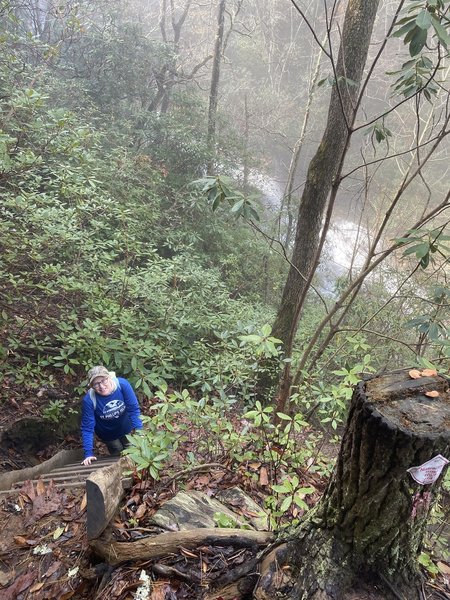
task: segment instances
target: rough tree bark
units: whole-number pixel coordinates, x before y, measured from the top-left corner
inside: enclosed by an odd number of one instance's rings
[[[346,11],[339,53],[334,75],[335,81],[331,96],[326,127],[319,147],[308,168],[307,178],[299,207],[294,247],[291,262],[291,266],[283,292],[282,299],[273,328],[273,335],[283,341],[285,356],[290,356],[300,313],[311,279],[319,246],[323,216],[327,205],[327,200],[333,185],[338,186],[337,179],[350,142],[352,129],[356,115],[356,103],[367,57],[373,26],[380,0],[349,0]],[[287,362],[282,389],[289,389],[290,371]],[[284,410],[284,399],[277,408]]]
[[[440,454],[448,458],[450,450],[450,403],[449,380],[441,376],[411,379],[407,371],[401,370],[359,383],[355,390],[336,468],[322,499],[309,518],[288,541],[265,559],[259,584],[253,596],[259,600],[282,599],[345,599],[346,591],[358,582],[373,577],[390,588],[402,591],[409,600],[419,597],[415,587],[418,580],[418,557],[429,512],[434,503],[442,474],[434,484],[418,485],[406,470],[421,465]],[[427,397],[426,392],[434,390],[440,393],[438,397]],[[390,597],[386,591],[382,598]]]
[[[218,11],[217,30],[215,43],[209,100],[207,137],[208,157],[208,173],[210,174],[214,171],[215,155],[216,131],[218,100],[220,76],[220,68],[222,57],[224,38],[224,20],[225,16],[226,0],[220,0]]]

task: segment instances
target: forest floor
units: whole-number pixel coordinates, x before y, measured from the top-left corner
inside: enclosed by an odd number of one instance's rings
[[[0,496],[0,599],[5,600],[65,600],[72,599],[113,600],[199,600],[207,586],[234,568],[251,560],[255,554],[254,549],[204,545],[193,550],[180,548],[178,553],[167,556],[163,559],[134,561],[113,567],[99,561],[90,548],[86,535],[86,497],[84,489],[61,490],[50,484],[28,482],[16,493]],[[111,525],[111,536],[120,541],[138,540],[148,535],[153,514],[180,490],[197,490],[213,498],[220,490],[237,486],[262,507],[269,492],[270,466],[258,461],[247,462],[235,468],[225,455],[221,461],[215,458],[216,466],[202,472],[186,469],[187,455],[192,449],[193,440],[179,447],[166,476],[157,481],[137,481],[124,499],[117,515]],[[77,434],[68,434],[62,439],[50,437],[45,447],[36,448],[35,444],[20,443],[20,439],[8,439],[8,447],[2,446],[2,471],[16,469],[47,459],[61,449],[80,446]],[[0,426],[6,431],[22,420],[42,413],[49,401],[49,391],[25,393],[11,385],[7,391],[9,402],[3,404],[0,416]],[[443,560],[433,564],[436,574],[424,569],[423,600],[450,600],[450,563]],[[326,478],[310,469],[297,470],[301,486],[311,486],[317,491],[306,498],[311,507],[318,500],[326,484]],[[368,583],[346,595],[346,600],[381,600],[389,596],[381,595],[376,586]],[[285,522],[303,515],[298,508],[290,507]],[[337,448],[329,443],[323,447],[331,459]],[[60,395],[65,401],[65,409],[76,409],[67,396]],[[210,457],[205,456],[205,463],[211,462]],[[105,453],[100,444],[98,450]]]

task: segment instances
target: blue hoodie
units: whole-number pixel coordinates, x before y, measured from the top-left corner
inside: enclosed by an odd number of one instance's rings
[[[106,442],[114,440],[128,434],[134,429],[142,428],[139,405],[133,389],[129,382],[123,378],[116,378],[116,389],[109,395],[103,396],[95,392],[95,407],[89,391],[84,397],[82,404],[81,433],[85,457],[93,456],[94,444],[94,431],[102,441]]]

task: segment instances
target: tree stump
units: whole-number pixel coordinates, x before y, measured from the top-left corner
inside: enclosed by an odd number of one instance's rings
[[[345,592],[359,581],[376,579],[398,594],[404,593],[408,600],[418,597],[416,586],[419,577],[418,558],[429,513],[435,501],[443,471],[434,483],[421,485],[413,479],[408,469],[419,466],[440,454],[449,459],[450,441],[450,404],[449,381],[441,376],[410,378],[407,370],[400,370],[359,383],[355,389],[336,467],[322,499],[312,513],[284,545],[267,557],[262,566],[262,575],[254,596],[260,600],[277,598],[296,599],[345,599]],[[430,391],[440,392],[436,398],[424,395]],[[387,591],[380,597],[387,598],[391,594]]]

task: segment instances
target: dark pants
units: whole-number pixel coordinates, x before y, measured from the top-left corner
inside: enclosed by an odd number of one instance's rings
[[[117,456],[126,448],[129,446],[129,443],[126,436],[121,436],[120,438],[113,440],[105,442],[106,445],[110,454],[110,455]]]

